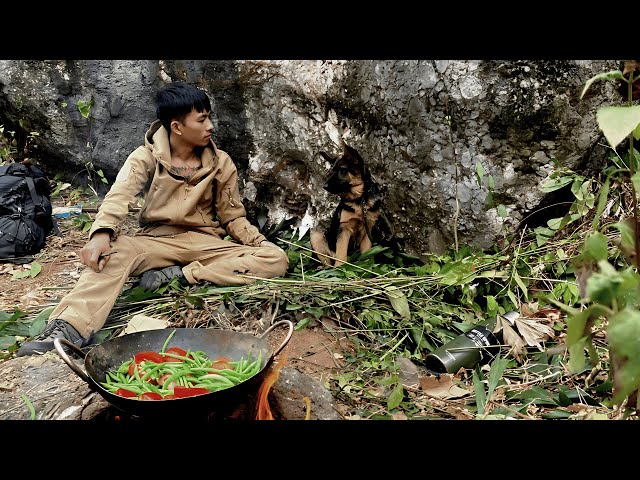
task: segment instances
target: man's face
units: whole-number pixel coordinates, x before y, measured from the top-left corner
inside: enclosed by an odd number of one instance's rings
[[[209,117],[210,112],[205,110],[206,111],[198,112],[197,110],[193,109],[185,118],[183,122],[178,122],[177,126],[182,134],[181,137],[184,142],[191,144],[194,146],[205,146],[209,144],[213,130],[213,125]]]

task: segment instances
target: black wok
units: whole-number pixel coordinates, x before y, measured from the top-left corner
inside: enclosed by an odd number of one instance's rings
[[[287,319],[272,324],[260,337],[246,333],[223,330],[196,328],[182,328],[142,331],[114,338],[94,347],[87,354],[65,339],[55,339],[54,344],[55,349],[69,367],[94,390],[111,404],[126,413],[139,417],[156,416],[185,416],[204,415],[240,403],[258,390],[273,359],[287,344],[293,332],[293,323]],[[223,356],[234,362],[246,357],[256,358],[261,353],[262,365],[258,373],[247,380],[227,389],[191,397],[161,400],[140,400],[122,397],[110,392],[100,384],[106,380],[106,372],[116,369],[135,354],[144,351],[160,351],[172,330],[176,330],[167,347],[179,347],[185,350],[202,350],[211,359]],[[289,326],[289,332],[279,347],[273,351],[266,338],[274,328],[283,325]],[[85,372],[64,352],[63,344],[84,358]]]

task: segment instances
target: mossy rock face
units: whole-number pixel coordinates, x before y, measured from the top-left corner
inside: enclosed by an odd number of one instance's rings
[[[155,117],[153,99],[156,89],[170,80],[185,80],[203,87],[212,99],[215,143],[230,154],[238,166],[244,199],[250,215],[268,216],[267,227],[287,218],[309,217],[315,225],[326,226],[338,199],[322,189],[328,167],[319,152],[337,153],[339,148],[328,132],[332,128],[362,155],[384,194],[389,220],[411,254],[421,255],[432,250],[435,237],[439,248],[452,242],[456,234],[460,242],[487,247],[542,203],[545,195],[537,188],[554,169],[553,158],[578,171],[585,166],[602,164],[607,151],[597,145],[600,136],[594,116],[599,107],[621,101],[615,85],[597,81],[581,101],[579,93],[592,75],[618,68],[620,61],[536,60],[326,60],[221,60],[66,60],[4,60],[0,62],[0,125],[16,133],[18,157],[32,156],[42,163],[52,178],[57,174],[78,185],[86,184],[87,169],[102,170],[110,183],[130,152],[141,144],[147,127]],[[492,195],[508,208],[506,220],[496,214],[495,205],[488,205],[487,175],[491,175],[495,185]],[[77,102],[94,100],[88,118],[80,113]],[[478,162],[484,166],[485,177],[479,185],[475,173]],[[102,196],[109,186],[99,181],[93,186]],[[457,225],[451,224],[457,207],[459,212]]]

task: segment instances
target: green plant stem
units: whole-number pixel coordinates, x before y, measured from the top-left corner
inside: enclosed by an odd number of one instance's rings
[[[631,182],[632,190],[632,200],[634,220],[635,244],[635,264],[637,268],[640,261],[640,242],[639,238],[640,234],[640,226],[638,223],[637,200],[636,191],[633,182]],[[634,134],[632,131],[629,135],[630,174],[632,178],[636,170],[635,166],[634,143]],[[629,73],[628,88],[628,105],[630,108],[633,104],[633,88],[634,78],[633,80],[634,72],[633,70]]]

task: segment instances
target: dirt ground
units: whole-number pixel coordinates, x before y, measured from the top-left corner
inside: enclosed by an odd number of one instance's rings
[[[86,242],[87,234],[74,224],[72,217],[58,220],[61,236],[50,235],[42,251],[35,256],[35,261],[42,266],[37,275],[19,278],[30,269],[31,264],[19,265],[11,263],[0,263],[0,283],[4,286],[0,291],[0,309],[9,312],[19,309],[30,314],[38,312],[45,308],[56,304],[74,285],[84,267],[78,258],[79,251]],[[299,331],[295,330],[284,348],[274,360],[284,361],[286,366],[291,367],[318,380],[324,385],[328,376],[343,367],[344,350],[349,348],[349,343],[342,333],[332,334],[331,320],[324,320],[322,324],[318,322]],[[287,329],[280,328],[272,331],[268,338],[270,343],[276,348],[281,345],[287,333]],[[131,213],[124,228],[124,232],[132,232],[135,228],[136,218]],[[341,413],[346,413],[344,406],[336,405],[336,409]]]

